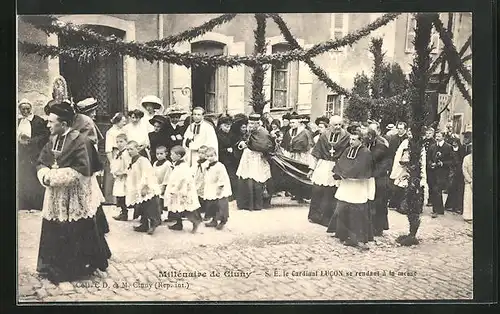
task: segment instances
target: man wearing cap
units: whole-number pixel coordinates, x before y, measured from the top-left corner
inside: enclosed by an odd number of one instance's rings
[[[104,139],[102,134],[96,125],[94,121],[96,114],[96,110],[98,106],[97,100],[93,98],[86,98],[76,104],[76,108],[75,108],[77,112],[74,123],[72,128],[79,131],[83,135],[87,136],[94,146],[97,148],[98,141]]]
[[[333,170],[336,162],[343,152],[349,145],[349,133],[342,128],[343,122],[341,116],[335,115],[330,118],[328,129],[320,135],[317,142],[312,149],[308,176],[311,180],[313,184],[311,201],[308,216],[310,222],[328,226],[335,207],[335,201],[334,196],[339,182],[333,178]]]
[[[208,122],[204,118],[204,109],[200,107],[195,107],[192,111],[192,123],[190,124],[185,132],[183,142],[183,146],[188,149],[188,154],[187,160],[190,167],[196,163],[198,159],[198,151],[199,147],[203,146],[212,147],[218,152],[218,145],[217,136],[214,127]]]
[[[51,135],[49,142],[44,146],[37,163],[37,175],[40,183],[46,187],[45,196],[42,212],[43,217],[38,259],[37,271],[54,283],[77,280],[83,276],[91,274],[97,269],[106,270],[111,253],[104,237],[104,231],[100,227],[96,213],[101,201],[97,194],[92,192],[95,188],[92,175],[103,168],[98,159],[97,152],[88,138],[72,128],[75,113],[71,105],[66,102],[53,104],[49,110],[48,125]]]
[[[258,114],[252,114],[249,116],[248,127],[249,135],[247,140],[238,142],[238,149],[242,149],[243,152],[236,174],[239,178],[238,183],[237,206],[240,209],[253,211],[254,210],[260,210],[264,208],[264,196],[265,184],[271,177],[271,170],[270,165],[266,157],[267,154],[273,151],[274,147],[274,142],[269,133],[260,123],[261,116]]]
[[[165,136],[166,134],[164,128],[168,121],[167,117],[160,115],[156,115],[148,121],[154,128],[154,130],[148,134],[150,146],[151,163],[153,164],[156,160],[156,148],[159,146],[163,146],[167,147],[169,142],[169,138]]]
[[[310,150],[314,145],[314,141],[312,135],[310,131],[306,129],[304,122],[304,117],[296,114],[295,114],[290,117],[290,129],[284,134],[283,139],[281,146],[283,149],[283,154],[287,157],[295,160],[308,165],[309,159],[309,154]]]
[[[33,114],[31,101],[24,99],[19,102],[19,112],[17,132],[18,138],[18,209],[25,210],[41,210],[43,201],[43,188],[39,183],[37,179],[35,165],[41,150],[48,140],[50,132],[48,130],[46,121],[42,118]]]
[[[144,113],[144,118],[142,121],[146,123],[152,119],[155,115],[163,115],[164,107],[161,100],[156,96],[152,95],[148,95],[144,97],[143,97],[140,103],[141,103],[141,109]],[[149,132],[153,132],[154,128],[151,124],[147,124],[147,127]]]
[[[166,144],[167,151],[170,151],[171,148],[178,145],[182,145],[183,140],[184,138],[184,134],[188,126],[181,123],[180,122],[181,117],[187,113],[179,108],[175,107],[169,107],[166,114],[168,118],[168,120],[164,127],[164,134],[167,139]]]

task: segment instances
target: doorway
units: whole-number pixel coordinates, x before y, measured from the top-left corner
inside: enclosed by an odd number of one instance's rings
[[[223,105],[220,100],[222,96],[220,83],[222,73],[220,68],[208,66],[196,67],[191,69],[191,77],[192,99],[194,108],[198,106],[204,108],[207,114],[217,113],[222,110]],[[210,56],[223,55],[225,54],[225,45],[221,43],[210,41],[202,41],[191,44],[191,52]]]

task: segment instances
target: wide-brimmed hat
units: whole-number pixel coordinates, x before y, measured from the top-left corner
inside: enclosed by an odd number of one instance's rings
[[[282,115],[282,120],[290,120],[290,118],[291,114],[289,113],[285,113],[287,114]]]
[[[296,112],[292,112],[289,116],[289,120],[301,120],[301,116],[297,113]]]
[[[76,104],[76,111],[83,114],[88,113],[92,111],[97,109],[98,106],[97,101],[95,98],[90,97],[80,101]]]
[[[181,116],[187,114],[187,111],[180,109],[182,108],[174,107],[168,107],[167,110],[166,115],[169,116]]]
[[[63,119],[67,120],[71,120],[75,117],[75,112],[73,108],[69,102],[68,102],[62,101],[64,102],[56,103],[52,104],[48,109],[48,113],[50,114],[50,113],[54,114]]]
[[[257,113],[253,113],[249,115],[248,120],[251,121],[260,121],[261,117],[261,115]]]
[[[301,122],[308,123],[310,122],[310,115],[306,114],[301,114],[303,115],[299,115],[299,118]]]
[[[218,118],[218,125],[227,124],[231,124],[233,123],[233,119],[229,116],[220,116],[222,117]]]
[[[395,128],[395,125],[393,124],[388,124],[386,128],[387,130],[391,130]]]
[[[162,101],[156,96],[152,95],[148,95],[148,96],[143,97],[141,101],[141,105],[144,109],[145,108],[147,107],[144,105],[148,104],[152,105],[155,110],[161,109],[163,106]]]
[[[321,116],[319,117],[315,120],[315,124],[318,125],[322,123],[325,123],[323,124],[328,125],[329,123],[329,118],[325,116]]]
[[[149,121],[151,125],[153,125],[157,122],[161,124],[165,124],[168,120],[165,116],[159,115],[154,115]]]

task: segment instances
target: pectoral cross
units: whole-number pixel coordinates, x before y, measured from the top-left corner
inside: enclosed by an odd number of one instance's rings
[[[52,151],[54,155],[54,164],[52,165],[52,169],[58,169],[59,167],[58,162],[57,164],[57,159],[62,153],[66,137],[65,135],[63,136],[57,136],[57,138],[52,149]]]

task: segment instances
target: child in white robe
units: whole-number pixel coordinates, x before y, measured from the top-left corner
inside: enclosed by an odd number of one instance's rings
[[[116,141],[117,153],[112,158],[110,164],[110,173],[113,175],[114,179],[112,194],[116,199],[116,204],[121,210],[118,216],[112,217],[116,220],[121,221],[128,221],[128,210],[126,204],[126,187],[127,169],[131,161],[130,155],[127,150],[127,135],[122,133],[116,136]]]
[[[164,195],[165,205],[174,216],[176,221],[174,225],[169,226],[169,229],[179,231],[183,229],[182,217],[185,216],[193,225],[192,233],[195,233],[201,221],[201,217],[198,211],[200,207],[192,170],[189,165],[185,160],[186,154],[186,149],[181,146],[174,146],[171,150],[171,158],[174,168],[169,178]]]
[[[134,206],[141,216],[141,225],[134,227],[134,231],[141,232],[146,232],[152,236],[157,226],[161,224],[161,219],[159,207],[159,195],[160,191],[154,171],[150,161],[139,153],[139,147],[138,143],[134,141],[130,141],[126,147],[131,157],[131,162],[128,168],[126,186],[126,201],[128,206]]]
[[[166,187],[167,186],[169,177],[173,169],[171,162],[167,160],[167,150],[165,146],[158,146],[155,153],[156,155],[156,160],[153,165],[154,172],[160,189],[159,200],[160,208],[159,206],[160,215],[165,208],[164,203],[164,195]]]
[[[228,199],[232,194],[230,180],[225,166],[220,162],[218,160],[215,148],[209,147],[206,152],[206,157],[208,163],[204,179],[204,192],[206,211],[206,215],[213,218],[212,220],[204,226],[210,227],[214,227],[218,230],[221,230],[227,222],[229,215]]]
[[[198,160],[193,164],[192,169],[194,177],[196,189],[200,205],[200,209],[199,210],[200,214],[204,214],[204,220],[207,221],[212,217],[207,216],[205,207],[204,186],[204,180],[207,164],[206,157],[205,155],[207,150],[207,146],[203,145],[198,149]]]

